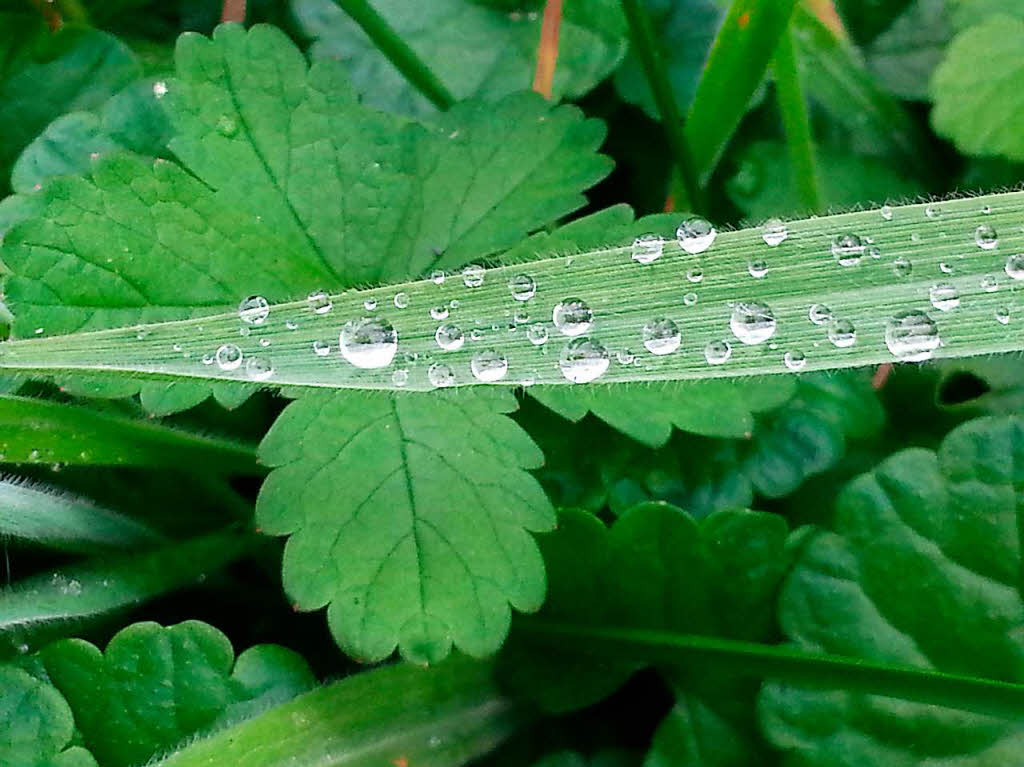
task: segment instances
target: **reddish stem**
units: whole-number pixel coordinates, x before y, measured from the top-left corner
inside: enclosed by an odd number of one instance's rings
[[[224,0],[222,8],[221,22],[231,22],[244,23],[246,14],[246,0]]]
[[[547,99],[551,99],[553,80],[558,53],[559,36],[562,12],[562,0],[546,0],[543,16],[535,75],[532,88]]]

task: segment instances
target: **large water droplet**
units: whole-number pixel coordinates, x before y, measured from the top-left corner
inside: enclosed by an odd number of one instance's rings
[[[380,317],[368,317],[346,323],[339,336],[340,349],[344,358],[356,367],[367,369],[385,367],[392,362],[398,347],[398,336],[393,326],[386,320]]]
[[[816,303],[809,308],[808,317],[811,323],[818,326],[823,325],[830,321],[833,316],[832,310],[824,304]]]
[[[256,356],[247,358],[245,368],[246,374],[249,379],[255,381],[263,381],[268,379],[273,375],[274,371],[273,365],[268,358],[260,356]]]
[[[236,370],[242,364],[243,354],[240,348],[234,344],[223,344],[217,350],[215,356],[215,360],[218,366],[221,370],[228,371]]]
[[[545,326],[541,323],[535,323],[528,328],[527,333],[527,337],[530,342],[535,345],[538,346],[545,344],[548,339],[548,332]]]
[[[957,289],[952,285],[948,283],[941,283],[932,286],[929,291],[929,296],[932,306],[941,311],[950,311],[956,308],[960,305],[960,298]]]
[[[506,357],[495,349],[488,349],[476,353],[472,358],[470,368],[475,378],[482,382],[494,382],[504,378],[508,370],[508,363]]]
[[[806,365],[806,355],[801,351],[789,351],[784,354],[783,360],[786,367],[792,371],[798,371],[803,369]]]
[[[856,342],[856,330],[854,325],[849,319],[837,319],[829,325],[827,333],[829,341],[837,348],[847,348],[853,346]]]
[[[676,233],[679,245],[684,251],[690,254],[699,254],[709,249],[716,238],[716,231],[712,224],[705,219],[698,217],[693,217],[682,222],[679,226]]]
[[[463,282],[466,287],[473,288],[479,287],[483,284],[485,275],[485,269],[481,266],[473,264],[465,267],[462,272]]]
[[[1016,280],[1020,280],[1024,279],[1024,254],[1016,254],[1008,257],[1006,261],[1004,269],[1007,275]]]
[[[940,345],[941,341],[936,323],[923,311],[913,310],[900,313],[888,319],[885,332],[885,341],[890,352],[901,361],[921,361],[929,359]]]
[[[270,310],[268,300],[261,296],[254,295],[246,298],[241,301],[238,308],[239,317],[244,323],[256,325],[261,324],[267,319]]]
[[[429,367],[427,374],[428,380],[434,387],[447,387],[454,386],[456,381],[454,373],[450,367],[446,364],[440,363],[435,363]]]
[[[854,266],[860,263],[866,247],[863,241],[858,235],[851,233],[845,233],[834,237],[831,246],[831,251],[841,266]]]
[[[446,351],[454,351],[459,349],[464,345],[465,337],[462,330],[458,327],[452,324],[446,324],[437,328],[435,335],[435,341],[440,348]]]
[[[520,274],[511,278],[508,284],[509,290],[513,298],[518,301],[528,301],[536,294],[536,285],[535,281],[531,276],[524,274]]]
[[[592,326],[593,314],[590,308],[583,300],[576,298],[569,298],[560,302],[554,307],[552,316],[554,325],[562,334],[569,336],[578,336],[585,332]]]
[[[642,331],[643,343],[644,347],[653,354],[660,355],[670,354],[680,347],[681,335],[678,327],[675,322],[667,318],[659,318],[650,321],[645,324]]]
[[[771,309],[765,304],[753,302],[740,302],[734,306],[730,319],[730,328],[737,339],[743,344],[754,345],[764,342],[775,333],[777,326],[776,320]]]
[[[986,250],[992,250],[998,247],[998,237],[995,229],[986,223],[977,227],[975,234],[975,241],[979,248]]]
[[[311,310],[316,314],[320,315],[329,313],[334,306],[327,292],[321,290],[310,293],[307,298],[307,302]]]
[[[560,369],[564,377],[572,383],[586,383],[596,380],[606,371],[610,363],[609,355],[604,346],[597,341],[586,337],[579,337],[568,342],[562,352],[559,362]]]
[[[653,234],[644,234],[634,240],[632,247],[632,259],[642,264],[650,264],[660,258],[663,252],[664,242],[660,236]]]
[[[715,365],[723,364],[730,359],[732,352],[732,347],[727,341],[721,340],[709,342],[706,346],[704,352],[705,359],[708,364]]]
[[[762,240],[770,247],[777,247],[788,238],[788,229],[785,223],[781,219],[773,218],[765,222],[762,227]]]

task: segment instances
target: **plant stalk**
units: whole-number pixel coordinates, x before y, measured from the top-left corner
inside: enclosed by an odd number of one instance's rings
[[[783,123],[790,161],[790,168],[800,201],[810,213],[820,212],[823,204],[816,164],[814,146],[807,105],[793,43],[791,30],[787,29],[782,35],[774,57],[775,92]]]

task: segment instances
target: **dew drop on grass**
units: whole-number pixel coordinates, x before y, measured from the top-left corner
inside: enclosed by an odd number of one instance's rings
[[[462,330],[454,324],[446,324],[438,327],[435,333],[435,340],[437,344],[442,350],[449,351],[455,351],[459,349],[464,345],[465,337]]]
[[[934,320],[923,311],[912,310],[896,314],[888,320],[885,331],[885,342],[890,352],[898,359],[905,361],[922,361],[930,358],[941,343],[938,327]]]
[[[431,272],[430,279],[435,285],[442,285],[445,281],[446,277],[445,273],[441,270],[435,270]]]
[[[776,331],[777,323],[772,310],[765,304],[753,302],[739,302],[734,306],[730,319],[729,325],[735,337],[742,343],[748,345],[754,345],[762,343],[772,336]]]
[[[158,99],[162,99],[166,95],[168,91],[168,87],[165,81],[160,80],[154,83],[152,88],[154,96]]]
[[[993,275],[985,275],[980,281],[979,285],[982,290],[987,293],[997,292],[999,286],[997,278]]]
[[[789,351],[784,354],[783,360],[786,368],[792,371],[798,371],[803,369],[806,365],[806,357],[802,351]]]
[[[329,295],[325,291],[319,290],[309,294],[307,298],[307,303],[312,311],[316,314],[321,315],[329,313],[332,309],[333,305]]]
[[[651,353],[658,356],[670,354],[679,348],[681,341],[681,336],[678,326],[673,320],[666,318],[658,318],[647,322],[642,328],[643,345]]]
[[[677,229],[676,234],[679,245],[686,252],[692,255],[703,253],[710,248],[716,238],[717,232],[711,223],[705,219],[698,217],[693,217],[683,221]]]
[[[408,383],[409,375],[409,371],[404,368],[400,368],[393,371],[392,376],[392,383],[396,386],[400,387],[404,386]]]
[[[372,298],[368,298],[363,302],[363,306],[366,311],[374,311],[377,309],[378,303],[376,299]]]
[[[263,381],[268,379],[273,375],[274,371],[273,365],[268,358],[260,356],[255,356],[246,359],[245,371],[248,378],[254,381]]]
[[[894,213],[893,208],[889,205],[883,205],[880,209],[880,214],[884,220],[888,221],[893,219]]]
[[[435,363],[430,366],[427,374],[428,380],[434,387],[449,387],[455,385],[455,376],[453,371],[447,364],[441,363]]]
[[[704,276],[702,268],[692,268],[687,271],[686,276],[687,280],[692,283],[700,283],[703,279]]]
[[[291,331],[297,330],[299,326],[297,322],[290,320],[285,322],[285,327],[289,330],[293,330]]]
[[[691,306],[695,305],[698,301],[698,295],[693,292],[689,292],[683,295],[683,302],[685,306]]]
[[[998,247],[998,237],[995,229],[986,223],[977,227],[975,231],[975,242],[982,250],[992,250]]]
[[[829,341],[837,348],[847,348],[853,346],[856,342],[856,330],[854,325],[849,319],[837,319],[830,323],[827,333]]]
[[[1007,325],[1010,320],[1010,313],[1009,308],[1004,306],[996,309],[994,315],[996,320],[1003,325]]]
[[[864,254],[866,247],[863,241],[858,235],[849,233],[834,236],[831,246],[831,251],[841,266],[854,266],[860,263],[861,259]]]
[[[567,343],[560,356],[559,367],[564,377],[572,383],[587,383],[595,380],[605,373],[610,363],[609,355],[605,347],[596,340],[586,337],[580,337],[572,340]]]
[[[907,258],[900,256],[895,259],[892,264],[894,273],[900,277],[909,277],[912,271],[912,264]]]
[[[552,317],[555,328],[565,335],[570,336],[578,336],[585,332],[591,327],[593,320],[593,313],[589,307],[583,300],[576,298],[568,298],[556,304],[553,310]]]
[[[632,259],[641,264],[650,264],[660,258],[663,252],[664,242],[660,236],[653,234],[645,234],[636,238],[632,245],[631,253]]]
[[[705,359],[708,364],[715,365],[723,364],[730,359],[732,352],[732,347],[727,341],[721,340],[709,342],[706,346],[704,352]]]
[[[493,382],[503,379],[508,371],[508,363],[506,357],[496,349],[486,349],[473,355],[470,366],[472,373],[476,379],[482,382]]]
[[[829,322],[833,316],[832,310],[824,304],[816,303],[811,306],[808,311],[808,318],[812,324],[820,326]]]
[[[216,362],[219,368],[224,371],[232,371],[237,369],[242,364],[243,354],[240,348],[234,344],[224,344],[219,347],[216,352],[215,357]]]
[[[255,295],[246,298],[241,301],[238,308],[239,318],[244,322],[251,325],[256,325],[261,324],[266,321],[270,310],[268,300],[261,296]]]
[[[316,355],[321,357],[325,357],[329,355],[331,350],[330,344],[321,340],[315,340],[312,345],[313,350]]]
[[[201,359],[201,363],[205,365],[212,365],[215,359],[214,355],[208,354],[208,353],[202,355]]]
[[[777,247],[788,238],[788,229],[785,223],[781,219],[773,218],[765,222],[762,227],[762,240],[770,247]]]
[[[625,365],[629,365],[633,364],[636,358],[635,353],[634,355],[630,349],[623,349],[616,352],[616,359],[619,364]]]
[[[430,308],[430,315],[432,319],[440,321],[446,319],[449,315],[449,311],[448,307],[441,305]]]
[[[463,282],[466,287],[473,288],[477,288],[483,285],[485,274],[485,270],[481,265],[471,264],[463,269],[462,274]]]
[[[925,214],[927,218],[932,219],[936,219],[941,216],[942,212],[938,206],[933,204],[928,204],[925,209]]]
[[[399,309],[403,309],[408,307],[409,303],[409,299],[408,295],[404,292],[399,292],[394,296],[393,301],[395,307]]]
[[[529,327],[526,334],[529,341],[536,346],[540,346],[546,343],[548,339],[548,332],[545,326],[541,323],[535,323]]]
[[[367,318],[346,322],[339,335],[339,347],[344,358],[358,368],[369,369],[384,367],[391,363],[396,353],[398,345],[398,336],[393,326],[386,320],[380,317]]]
[[[1004,269],[1007,275],[1016,280],[1020,280],[1024,279],[1024,254],[1016,254],[1008,257],[1005,263]]]
[[[752,278],[759,279],[764,278],[768,271],[768,266],[767,262],[761,259],[758,259],[751,262],[748,266],[748,272]]]
[[[941,311],[950,311],[960,306],[960,298],[957,289],[952,285],[948,283],[941,283],[931,286],[929,293],[930,301],[933,307]]]
[[[512,296],[515,300],[524,302],[530,300],[536,294],[536,284],[534,279],[528,275],[524,274],[520,274],[511,278],[508,283],[509,290]]]

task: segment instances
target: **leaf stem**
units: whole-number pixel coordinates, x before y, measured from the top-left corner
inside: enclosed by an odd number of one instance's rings
[[[442,111],[447,110],[457,101],[440,80],[367,0],[334,0],[362,29],[381,52],[418,91]]]
[[[819,212],[823,205],[816,165],[814,146],[807,106],[793,43],[791,30],[787,29],[781,36],[774,58],[775,92],[784,128],[790,161],[790,167],[800,200],[809,212]]]
[[[221,19],[222,22],[227,22],[244,23],[246,16],[246,0],[223,0]]]
[[[542,21],[535,74],[532,89],[541,95],[546,99],[550,100],[552,96],[553,79],[559,50],[559,37],[562,12],[562,0],[546,0]]]
[[[676,209],[688,208],[698,213],[703,213],[705,209],[703,191],[699,183],[683,127],[683,118],[668,77],[664,53],[655,35],[650,18],[639,0],[622,0],[622,6],[629,26],[632,48],[639,58],[655,101],[680,178],[688,200],[674,199]]]
[[[791,647],[645,629],[595,627],[525,619],[516,628],[546,642],[570,642],[576,651],[663,664],[727,662],[730,669],[752,676],[825,689],[841,689],[898,698],[1015,719],[1024,715],[1024,685],[989,679],[845,656],[812,653]]]

